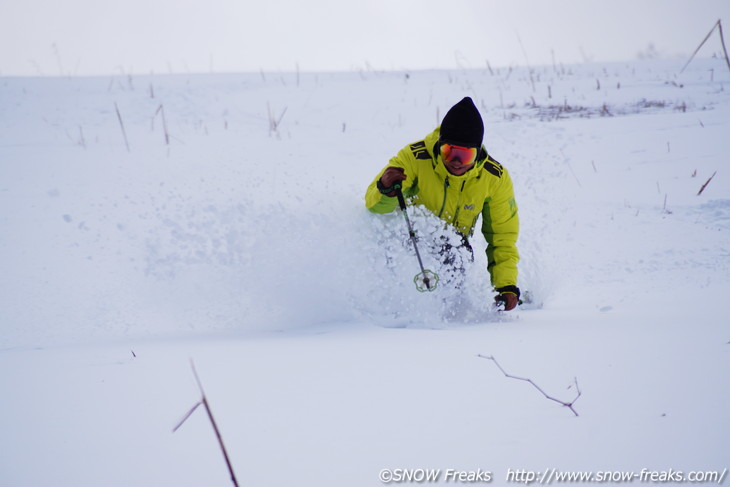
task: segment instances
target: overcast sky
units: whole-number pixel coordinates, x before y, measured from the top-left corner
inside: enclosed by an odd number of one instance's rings
[[[723,20],[727,43],[730,39],[730,0],[308,0],[0,0],[0,75],[88,75],[204,72],[349,70],[354,69],[407,69],[497,66],[558,63],[622,61],[655,51],[662,57],[688,58],[719,18]],[[717,30],[699,55],[706,56],[722,52]]]

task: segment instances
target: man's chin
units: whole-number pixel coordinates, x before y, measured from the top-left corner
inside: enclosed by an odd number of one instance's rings
[[[446,165],[446,167],[447,171],[453,175],[458,176],[464,175],[464,174],[474,167],[472,166],[474,165],[466,166],[461,165],[453,167]]]

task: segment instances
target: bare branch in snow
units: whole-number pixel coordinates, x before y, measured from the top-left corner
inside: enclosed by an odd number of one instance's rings
[[[574,378],[574,383],[577,393],[576,397],[572,401],[568,402],[555,398],[549,395],[533,381],[529,378],[517,377],[506,372],[493,356],[485,356],[480,354],[478,357],[490,360],[498,367],[505,377],[527,382],[531,384],[535,388],[545,397],[550,400],[569,408],[577,417],[579,415],[573,406],[579,397],[581,397],[582,393],[578,385],[577,378]]]

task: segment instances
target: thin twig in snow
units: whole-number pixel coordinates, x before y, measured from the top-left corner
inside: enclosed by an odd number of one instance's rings
[[[82,127],[79,124],[79,145],[85,149],[87,148],[87,147]]]
[[[202,401],[199,401],[188,411],[172,430],[173,433],[177,431],[187,420],[193,413],[202,403]]]
[[[208,403],[203,387],[192,360],[191,361],[191,367],[199,389],[201,394],[201,400],[192,407],[185,415],[181,421],[177,424],[173,430],[173,433],[179,429],[182,425],[194,412],[200,405],[204,406],[215,433],[229,472],[231,480],[235,487],[238,487],[238,483],[234,472],[226,449],[223,442],[222,436],[215,421]]]
[[[667,203],[668,195],[666,192],[665,194],[662,212],[666,214],[672,214],[672,211],[667,208]]]
[[[288,107],[285,107],[278,119],[274,116],[269,103],[267,103],[267,107],[269,123],[269,134],[276,133],[278,134],[278,129],[281,122],[286,112]]]
[[[720,36],[720,38],[724,53],[726,62],[728,66],[728,69],[730,69],[730,59],[725,43],[722,27],[721,21],[722,20],[718,19],[717,24]]]
[[[167,128],[165,114],[163,105],[161,104],[155,113],[156,117],[158,113],[161,115],[164,134],[165,140],[165,144],[168,145],[170,144],[170,138],[169,133]],[[154,121],[154,116],[153,119]]]
[[[578,183],[579,187],[583,187],[578,177],[572,167],[567,157],[561,148],[561,153],[565,159],[565,162],[574,178],[575,178],[577,183]]]
[[[521,39],[518,32],[517,34],[518,41],[525,59],[526,64],[528,71],[532,88],[532,91],[535,92],[535,84],[533,76],[533,72],[529,62],[527,54]]]
[[[116,102],[114,103],[116,112],[123,136],[128,153],[129,152],[131,152],[123,122],[119,109]]]
[[[697,194],[698,196],[702,194],[702,193],[710,182],[714,177],[716,175],[717,171],[715,171],[711,177],[704,183]]]
[[[694,52],[690,58],[684,66],[680,71],[680,75],[684,71],[702,47],[707,41],[715,29],[719,29],[720,38],[723,50],[725,55],[725,59],[729,70],[730,68],[730,57],[728,56],[728,52],[725,45],[724,37],[721,23],[721,19],[718,19],[706,36]]]
[[[517,377],[506,372],[493,356],[485,356],[480,354],[478,357],[490,360],[498,367],[505,377],[527,382],[531,384],[535,388],[545,397],[550,400],[569,408],[573,412],[575,416],[579,416],[579,415],[573,406],[579,397],[581,397],[582,393],[578,385],[577,378],[574,378],[574,382],[577,393],[576,397],[571,402],[566,402],[553,397],[549,395],[533,381],[529,378]]]

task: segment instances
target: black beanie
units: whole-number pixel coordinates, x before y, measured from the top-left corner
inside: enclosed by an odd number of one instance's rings
[[[480,147],[482,143],[484,131],[484,125],[480,114],[470,97],[465,97],[448,111],[443,119],[440,131],[440,141],[470,147]]]

